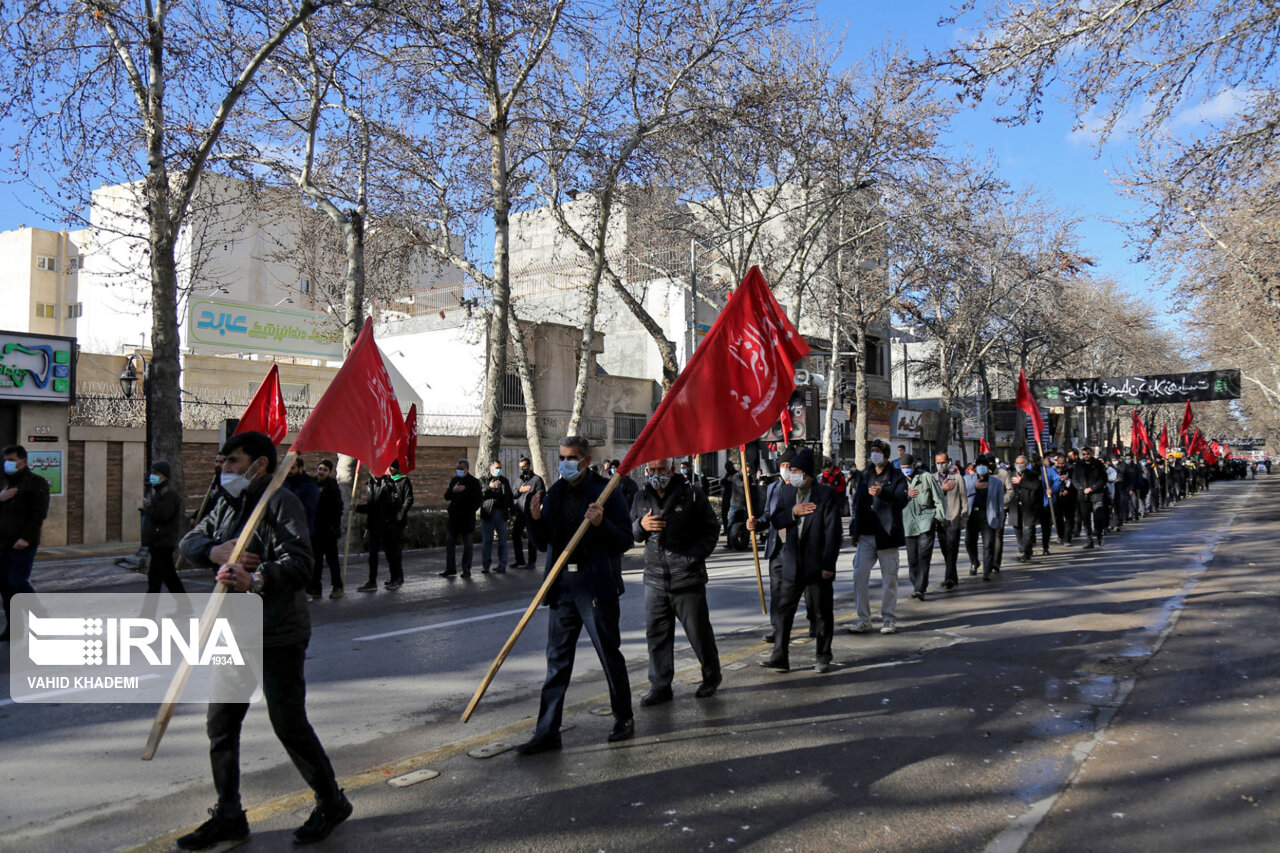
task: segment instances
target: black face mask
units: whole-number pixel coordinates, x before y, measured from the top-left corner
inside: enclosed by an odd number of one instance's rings
[[[527,469],[521,469],[519,475],[521,480],[529,479],[532,475],[531,470]]]

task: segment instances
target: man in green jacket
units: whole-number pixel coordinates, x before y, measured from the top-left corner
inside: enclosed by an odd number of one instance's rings
[[[937,478],[926,471],[916,469],[914,457],[911,453],[900,456],[901,470],[907,481],[909,501],[903,511],[905,545],[914,598],[924,601],[928,584],[930,564],[934,546],[935,527],[947,524],[947,514],[943,495]]]

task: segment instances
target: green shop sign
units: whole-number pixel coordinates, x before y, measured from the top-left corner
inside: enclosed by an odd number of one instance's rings
[[[338,360],[342,359],[342,329],[329,315],[314,312],[282,310],[221,300],[202,299],[191,302],[187,320],[188,347],[212,347],[228,351],[295,356]]]
[[[71,404],[74,400],[75,378],[76,342],[74,338],[5,331],[0,331],[0,400]]]

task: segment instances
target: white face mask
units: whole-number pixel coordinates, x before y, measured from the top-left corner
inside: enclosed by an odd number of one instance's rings
[[[492,476],[495,478],[501,476],[502,470],[501,468],[496,468],[492,470]]]
[[[908,467],[903,467],[901,470],[904,476],[908,477],[912,476],[914,472],[914,468]]]
[[[220,486],[231,498],[238,498],[252,482],[252,479],[245,474],[235,474],[224,472],[220,474]]]
[[[883,465],[885,461],[885,457],[883,453],[877,451],[870,454],[870,462],[877,467]]]
[[[794,471],[790,473],[790,482],[794,487],[799,488],[803,486],[805,477],[804,471]]]

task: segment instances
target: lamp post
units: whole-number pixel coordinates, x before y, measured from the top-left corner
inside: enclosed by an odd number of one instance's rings
[[[140,378],[143,384],[145,442],[144,453],[147,474],[150,474],[152,449],[151,414],[151,399],[149,377],[149,367],[144,357],[139,352],[127,355],[125,368],[119,376],[120,386],[125,399],[133,399],[136,384]],[[149,497],[150,491],[149,479],[145,479],[144,491]],[[140,366],[140,371],[135,366],[135,359]]]

